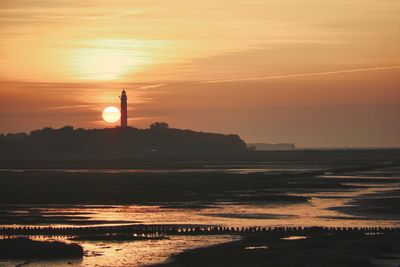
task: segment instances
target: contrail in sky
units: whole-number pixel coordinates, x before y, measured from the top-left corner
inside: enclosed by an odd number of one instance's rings
[[[336,74],[347,73],[362,72],[379,70],[383,70],[400,69],[400,64],[395,66],[380,67],[368,68],[352,69],[333,71],[318,72],[308,73],[302,73],[292,74],[282,75],[270,76],[256,77],[246,78],[228,79],[222,80],[204,81],[200,83],[222,83],[226,82],[245,81],[263,80],[272,79],[277,79],[295,77],[315,76],[324,75]]]

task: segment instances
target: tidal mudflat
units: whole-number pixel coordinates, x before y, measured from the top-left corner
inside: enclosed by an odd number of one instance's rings
[[[400,233],[383,234],[355,233],[350,232],[338,233],[331,233],[319,230],[306,232],[307,236],[289,236],[284,233],[277,233],[273,232],[252,234],[244,235],[241,240],[187,251],[177,255],[172,256],[171,260],[165,264],[153,265],[158,267],[203,266],[313,266],[333,266],[337,267],[346,266],[366,267],[381,266],[399,266],[400,262]]]
[[[400,181],[400,167],[393,163],[367,164],[346,163],[324,164],[289,162],[274,163],[236,164],[225,167],[207,166],[201,170],[196,169],[149,171],[119,170],[85,169],[62,170],[3,169],[0,173],[1,192],[0,201],[1,205],[0,220],[2,227],[95,227],[130,225],[200,225],[242,228],[251,227],[400,227],[400,221],[394,205],[387,205],[388,198],[396,199]],[[118,266],[140,266],[165,262],[187,265],[187,261],[199,252],[183,252],[191,249],[212,246],[208,249],[200,249],[201,253],[213,253],[222,247],[228,254],[232,247],[240,246],[244,252],[257,254],[270,253],[270,246],[279,246],[283,249],[272,258],[286,250],[296,250],[297,244],[310,248],[314,246],[307,242],[323,243],[331,235],[322,232],[309,234],[306,238],[293,240],[281,234],[275,236],[267,233],[256,234],[224,233],[201,235],[186,234],[168,235],[164,238],[113,240],[90,238],[77,238],[73,236],[52,236],[28,237],[44,240],[61,240],[67,242],[76,242],[84,248],[85,254],[82,260],[30,261],[27,266],[81,265]],[[327,241],[327,246],[335,247],[337,242],[365,242],[360,235],[334,235],[332,241]],[[392,234],[385,233],[383,243],[389,242],[396,256],[397,243],[392,240]],[[368,262],[381,262],[378,250],[375,257],[367,258]],[[17,263],[14,261],[2,261],[3,266]],[[223,258],[211,264],[223,265]],[[356,253],[371,253],[371,250],[360,250]],[[182,251],[184,256],[172,256]],[[22,182],[28,186],[18,187]],[[260,263],[255,259],[254,264]]]

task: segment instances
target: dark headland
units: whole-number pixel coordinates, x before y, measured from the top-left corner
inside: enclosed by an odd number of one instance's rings
[[[89,167],[100,168],[147,167],[150,163],[152,167],[199,167],[194,162],[201,162],[201,166],[207,162],[230,162],[234,161],[249,162],[269,161],[273,162],[288,161],[301,161],[348,162],[353,161],[376,162],[400,160],[400,149],[374,149],[352,150],[348,149],[328,150],[297,149],[287,150],[264,151],[254,150],[237,134],[227,134],[200,132],[186,129],[169,128],[168,124],[158,122],[153,124],[148,128],[143,129],[131,127],[96,129],[75,129],[71,126],[67,126],[57,129],[47,127],[42,129],[34,130],[29,133],[16,133],[0,134],[0,168],[27,167],[41,168],[54,167]]]
[[[78,129],[68,126],[59,129],[45,128],[28,133],[6,134],[0,135],[0,158],[28,158],[73,159],[104,158],[113,159],[117,158],[138,157],[146,158],[151,157],[200,157],[237,155],[247,151],[246,143],[237,135],[199,132],[187,130],[169,128],[167,123],[153,123],[150,128],[142,129],[132,127],[97,129]]]

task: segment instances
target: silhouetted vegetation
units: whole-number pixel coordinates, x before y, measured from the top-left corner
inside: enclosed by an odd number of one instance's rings
[[[83,249],[80,245],[76,244],[67,244],[62,242],[54,241],[37,241],[31,240],[27,238],[15,238],[11,239],[0,239],[0,258],[7,259],[39,259],[72,258],[83,258]]]
[[[78,129],[68,126],[58,129],[46,128],[32,131],[29,135],[24,133],[0,135],[0,156],[4,158],[21,157],[64,158],[113,158],[136,157],[154,157],[187,156],[228,155],[241,153],[247,150],[245,142],[237,135],[229,135],[199,132],[194,131],[169,128],[168,124],[163,122],[156,122],[151,125],[149,129],[127,128],[89,129]]]
[[[154,122],[156,123],[153,123],[150,125],[150,129],[165,129],[169,128],[169,125],[167,123],[163,122]]]

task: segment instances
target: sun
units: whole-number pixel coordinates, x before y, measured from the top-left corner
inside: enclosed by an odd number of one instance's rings
[[[103,111],[102,116],[104,121],[108,123],[114,123],[118,121],[120,119],[121,115],[120,111],[117,107],[113,106],[107,106]]]

